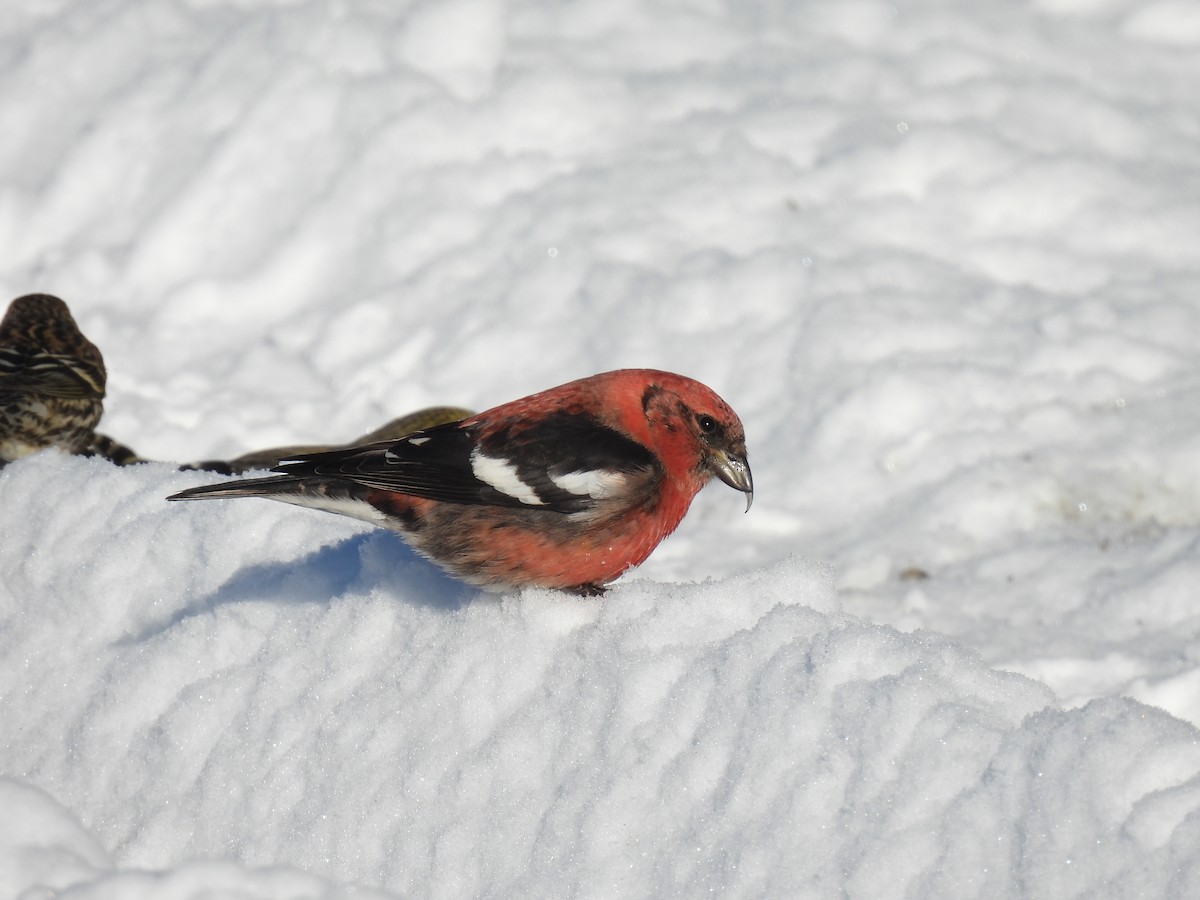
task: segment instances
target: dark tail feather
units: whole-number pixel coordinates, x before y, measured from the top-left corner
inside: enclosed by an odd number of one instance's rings
[[[215,498],[258,497],[285,499],[276,495],[303,493],[305,479],[297,477],[276,476],[219,484],[203,485],[183,490],[165,498],[172,501]]]
[[[99,456],[109,460],[119,466],[123,466],[146,462],[131,448],[104,434],[95,432],[85,454]]]
[[[203,470],[227,475],[239,474],[256,469],[273,469],[285,461],[299,457],[350,450],[365,445],[394,441],[418,431],[464,419],[472,414],[470,410],[456,407],[429,407],[392,420],[380,427],[345,444],[329,445],[301,445],[277,447],[247,453],[229,460],[207,460],[181,465],[180,470]]]
[[[257,497],[335,513],[360,519],[378,526],[395,527],[385,514],[368,502],[370,488],[344,479],[283,475],[193,487],[169,496],[168,501],[217,498]]]

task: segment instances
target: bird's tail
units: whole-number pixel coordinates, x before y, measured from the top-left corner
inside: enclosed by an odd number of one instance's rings
[[[148,461],[139,456],[133,449],[104,434],[94,432],[86,451],[87,454],[104,457],[120,467]]]
[[[299,477],[273,476],[226,483],[203,485],[186,489],[169,496],[166,500],[190,500],[216,498],[261,497],[296,502],[292,497],[309,493],[311,488],[304,483],[311,480]]]
[[[169,496],[168,500],[184,500],[256,497],[279,501],[299,506],[324,510],[359,519],[384,527],[395,527],[395,523],[368,501],[370,488],[347,480],[308,475],[284,475],[193,487]]]

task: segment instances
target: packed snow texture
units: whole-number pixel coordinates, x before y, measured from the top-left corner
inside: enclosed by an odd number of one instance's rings
[[[679,532],[600,600],[536,591],[488,596],[445,577],[390,534],[347,519],[253,499],[168,505],[166,494],[217,476],[40,453],[0,470],[0,897],[38,898],[637,897],[1200,897],[1200,206],[1200,5],[1189,0],[1042,0],[992,3],[724,0],[171,0],[9,0],[0,27],[0,300],[37,290],[62,295],[109,365],[104,431],[159,461],[213,458],[286,443],[339,443],[426,404],[488,406],[584,375],[629,365],[677,370],[711,384],[743,417],[757,489],[753,510],[719,483],[701,494]]]

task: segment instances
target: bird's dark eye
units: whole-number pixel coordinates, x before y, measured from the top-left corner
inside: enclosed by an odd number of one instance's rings
[[[711,434],[717,430],[718,424],[716,420],[712,416],[705,414],[697,415],[697,423],[701,431],[707,434]]]

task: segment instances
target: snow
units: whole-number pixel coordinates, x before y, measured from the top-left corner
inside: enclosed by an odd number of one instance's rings
[[[39,453],[0,471],[0,897],[311,898],[390,896],[1200,897],[1200,355],[1200,112],[1200,6],[1184,0],[1039,0],[990,4],[680,0],[415,0],[390,4],[336,0],[11,0],[0,26],[0,298],[41,290],[63,296],[110,369],[103,431],[162,461],[208,459],[286,443],[341,442],[424,405],[460,404],[479,409],[593,372],[634,365],[676,370],[712,385],[744,419],[756,487],[754,509],[720,483],[702,493],[678,533],[600,600],[536,591],[492,596],[455,582],[367,523],[254,499],[168,505],[165,495],[216,476]]]

